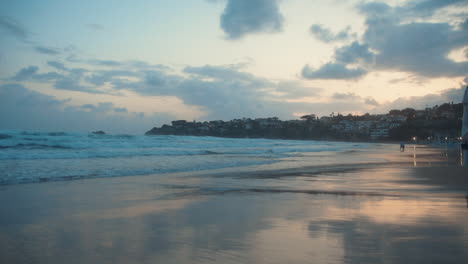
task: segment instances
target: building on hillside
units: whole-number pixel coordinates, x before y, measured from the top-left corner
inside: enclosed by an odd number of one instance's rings
[[[388,138],[389,136],[389,129],[387,128],[375,128],[377,129],[372,129],[370,132],[370,136],[372,140],[383,139]]]

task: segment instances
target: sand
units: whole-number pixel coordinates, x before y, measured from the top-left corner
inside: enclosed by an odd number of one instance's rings
[[[391,144],[384,152],[347,155],[363,155],[348,159],[344,156],[332,165],[317,165],[301,168],[263,169],[253,173],[240,172],[175,174],[108,178],[3,186],[0,190],[0,263],[385,263],[464,263],[468,257],[468,217],[465,196],[468,192],[468,168],[458,166],[456,151],[448,153],[444,149],[418,148],[416,158],[409,148],[405,153],[396,152]],[[370,163],[368,155],[380,158]]]

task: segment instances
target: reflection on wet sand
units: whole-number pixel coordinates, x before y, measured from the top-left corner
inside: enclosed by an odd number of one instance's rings
[[[418,167],[424,164],[438,162],[421,152],[416,169],[411,166],[411,156],[399,156],[387,165],[367,166],[358,165],[335,170],[304,169],[302,173],[280,173],[264,177],[171,176],[100,179],[62,183],[53,183],[11,186],[0,192],[2,204],[0,222],[0,263],[312,263],[462,263],[468,258],[467,195],[465,180],[466,168],[440,167]]]

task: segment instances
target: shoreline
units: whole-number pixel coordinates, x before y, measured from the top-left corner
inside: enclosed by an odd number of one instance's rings
[[[38,178],[34,181],[30,181],[11,183],[1,183],[0,187],[4,187],[27,184],[44,184],[56,182],[66,182],[83,181],[95,179],[131,178],[148,177],[201,177],[199,176],[220,177],[259,178],[273,178],[292,177],[303,174],[312,174],[316,175],[336,173],[344,173],[361,170],[376,169],[383,167],[395,167],[400,166],[408,168],[413,167],[459,167],[459,150],[456,148],[446,148],[428,145],[415,145],[416,156],[414,156],[413,147],[408,147],[406,152],[401,152],[397,150],[399,144],[382,144],[380,148],[376,149],[370,149],[348,150],[340,152],[329,152],[325,151],[319,152],[314,152],[310,159],[315,159],[315,155],[319,157],[332,153],[328,161],[324,163],[312,165],[305,164],[292,166],[288,164],[288,160],[258,165],[253,165],[238,167],[229,167],[213,169],[175,172],[152,173],[139,175],[128,175],[107,177],[97,175],[92,177],[76,176],[68,176],[48,178]],[[360,155],[368,159],[357,160],[351,158]],[[368,158],[372,156],[372,161]],[[392,145],[395,147],[387,148]],[[377,146],[381,144],[377,142]]]

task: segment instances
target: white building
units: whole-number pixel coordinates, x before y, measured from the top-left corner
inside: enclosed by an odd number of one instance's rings
[[[467,144],[468,144],[468,86],[465,90],[465,92],[463,102],[464,109],[463,118],[462,128],[461,135],[464,143]]]

